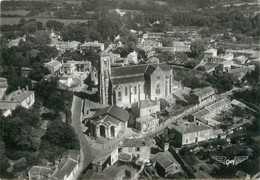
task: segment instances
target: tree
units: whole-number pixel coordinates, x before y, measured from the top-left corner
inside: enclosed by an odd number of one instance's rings
[[[51,121],[48,126],[46,134],[42,137],[43,140],[47,140],[48,142],[63,148],[66,149],[79,149],[79,143],[75,133],[72,127],[65,123],[59,120],[54,120],[56,121]]]
[[[46,22],[46,26],[50,29],[56,30],[57,31],[61,31],[63,29],[64,25],[64,24],[58,21],[53,20],[49,20]]]
[[[205,51],[205,46],[203,42],[199,40],[196,40],[192,42],[190,47],[191,53],[194,55],[192,56],[198,57],[201,53]]]

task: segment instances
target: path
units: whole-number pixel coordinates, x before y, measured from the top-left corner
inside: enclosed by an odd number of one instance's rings
[[[81,112],[83,101],[82,99],[74,95],[73,97],[72,108],[72,124],[71,124],[78,136],[80,143],[80,148],[81,158],[79,167],[79,171],[77,174],[77,178],[81,172],[90,164],[93,158],[91,154],[91,149],[87,140],[84,133],[82,132],[81,123]]]

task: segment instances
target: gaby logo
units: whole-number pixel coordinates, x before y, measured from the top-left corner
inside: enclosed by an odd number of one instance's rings
[[[248,159],[248,156],[235,156],[234,159],[230,159],[225,156],[213,156],[212,158],[217,161],[223,164],[228,166],[231,165],[239,165],[237,164],[241,163],[247,159]]]

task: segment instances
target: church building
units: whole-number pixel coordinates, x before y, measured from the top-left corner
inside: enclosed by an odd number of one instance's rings
[[[115,104],[120,107],[126,108],[127,107],[131,107],[131,104],[148,98],[155,100],[166,97],[172,93],[173,81],[173,72],[172,67],[165,63],[145,64],[134,65],[121,67],[111,67],[111,63],[109,57],[104,54],[101,57],[101,61],[100,65],[101,69],[100,78],[100,88],[101,104]]]

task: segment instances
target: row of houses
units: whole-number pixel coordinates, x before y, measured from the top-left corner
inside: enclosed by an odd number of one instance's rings
[[[130,179],[138,179],[139,175],[145,168],[145,163],[150,162],[156,168],[160,175],[166,177],[169,175],[177,173],[183,170],[180,165],[169,151],[165,148],[164,152],[159,152],[151,157],[151,144],[146,140],[142,138],[133,138],[131,139],[125,139],[122,144],[114,149],[103,151],[95,157],[91,164],[91,169],[87,171],[83,178],[88,179],[123,179],[125,178]],[[135,167],[129,165],[130,162],[134,162]]]
[[[77,172],[79,168],[79,164],[80,156],[79,151],[75,150],[69,150],[63,154],[59,161],[56,162],[56,164],[47,166],[42,166],[40,165],[36,166],[32,166],[32,167],[28,172],[29,180],[37,179],[38,180],[42,179],[55,180],[70,180],[74,179]]]
[[[64,63],[62,60],[62,62],[52,59],[51,61],[44,64],[44,66],[52,73],[50,74],[45,76],[44,78],[47,79],[51,76],[56,76],[60,77],[59,81],[63,84],[67,86],[67,87],[71,87],[72,85],[78,83],[81,87],[84,83],[84,81],[88,76],[92,70],[91,62],[89,61],[68,61]]]

